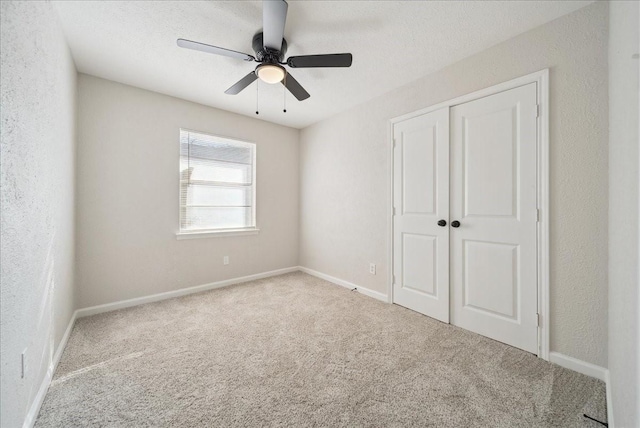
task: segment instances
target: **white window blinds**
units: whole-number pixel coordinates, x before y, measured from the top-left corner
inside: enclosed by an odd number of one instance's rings
[[[214,231],[219,230],[255,228],[255,144],[237,141],[181,129],[180,134],[180,232]]]

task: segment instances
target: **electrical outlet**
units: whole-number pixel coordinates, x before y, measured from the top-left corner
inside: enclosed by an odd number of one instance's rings
[[[22,379],[26,378],[27,372],[27,349],[25,348],[21,355],[21,379]]]
[[[369,269],[369,273],[373,275],[376,275],[376,265],[374,263],[370,263]]]
[[[228,265],[229,263],[229,256],[224,256],[223,259],[223,263],[224,265]]]

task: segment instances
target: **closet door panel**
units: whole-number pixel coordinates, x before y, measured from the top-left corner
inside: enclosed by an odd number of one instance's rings
[[[394,130],[394,254],[394,271],[393,302],[445,322],[449,322],[449,244],[448,227],[438,226],[439,219],[448,222],[449,206],[449,112],[447,108],[394,124]]]
[[[527,85],[457,106],[451,108],[451,219],[461,222],[459,227],[450,229],[451,261],[451,323],[461,327],[531,352],[537,353],[537,194],[536,190],[537,116],[536,83]]]

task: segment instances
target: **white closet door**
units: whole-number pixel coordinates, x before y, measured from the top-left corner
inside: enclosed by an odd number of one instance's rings
[[[449,202],[449,108],[440,110],[404,121],[394,125],[394,210],[394,269],[393,302],[445,322],[449,322],[449,237],[448,226],[438,226],[438,220],[445,220],[448,224]]]
[[[460,221],[460,227],[450,227],[452,304],[451,320],[453,324],[533,353],[537,353],[537,264],[536,231],[537,213],[536,158],[536,120],[537,114],[536,83],[520,87],[451,108],[451,220]]]

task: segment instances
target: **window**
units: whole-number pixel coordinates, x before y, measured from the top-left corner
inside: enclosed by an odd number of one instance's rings
[[[255,160],[256,148],[255,144],[233,140],[181,129],[180,134],[180,234],[189,234],[207,232],[222,232],[255,230]]]

